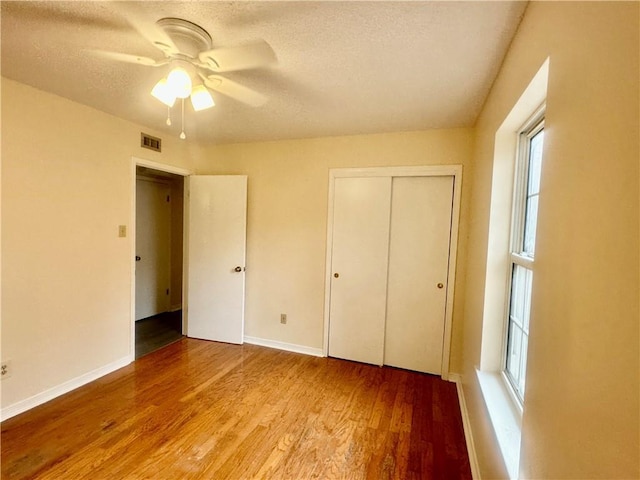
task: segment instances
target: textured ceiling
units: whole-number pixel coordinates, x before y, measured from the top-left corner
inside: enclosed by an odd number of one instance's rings
[[[354,1],[344,2],[231,2],[191,1],[187,2],[139,2],[142,20],[151,24],[163,17],[180,17],[198,24],[210,33],[215,47],[237,46],[262,38],[277,52],[278,64],[266,68],[224,74],[230,79],[262,92],[270,100],[262,107],[250,107],[214,92],[215,108],[195,113],[189,104],[185,110],[187,138],[201,142],[225,143],[472,126],[486,97],[525,8],[526,2],[487,1],[403,2]],[[89,54],[85,49],[101,49],[162,59],[162,54],[133,28],[123,3],[94,1],[50,2],[1,2],[2,75],[103,111],[177,136],[180,131],[176,121],[172,127],[165,126],[166,108],[148,93],[158,79],[167,74],[165,69],[118,62]],[[174,107],[172,115],[177,118],[180,108]]]

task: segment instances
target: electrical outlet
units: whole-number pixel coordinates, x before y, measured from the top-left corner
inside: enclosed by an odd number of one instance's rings
[[[11,375],[12,371],[11,366],[11,361],[9,360],[5,360],[7,361],[3,361],[0,365],[0,379],[4,380],[5,378],[9,378]]]
[[[284,313],[282,313],[280,317],[280,323],[282,324],[286,324],[287,322],[287,315]]]

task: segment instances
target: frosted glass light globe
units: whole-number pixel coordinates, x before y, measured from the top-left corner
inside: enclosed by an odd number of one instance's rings
[[[167,84],[173,94],[178,98],[188,98],[192,89],[192,82],[190,77],[186,70],[176,66],[169,74],[167,78]]]

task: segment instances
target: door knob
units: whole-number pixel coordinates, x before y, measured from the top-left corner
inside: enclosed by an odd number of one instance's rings
[[[135,261],[137,262],[141,260],[141,257],[139,256],[135,256]]]
[[[444,287],[443,283],[438,283],[437,286],[440,290],[441,289]]]
[[[339,273],[334,273],[334,277],[337,278],[339,278]]]
[[[235,267],[234,271],[239,273],[240,272],[242,271],[242,267],[238,266],[236,267]]]

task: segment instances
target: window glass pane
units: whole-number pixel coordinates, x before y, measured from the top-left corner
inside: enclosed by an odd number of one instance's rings
[[[528,334],[529,330],[530,311],[531,307],[531,301],[532,281],[533,273],[531,270],[522,268],[525,270],[524,295],[524,303],[523,324],[523,329],[526,334]]]
[[[541,130],[529,139],[528,148],[528,163],[527,167],[528,177],[526,192],[521,192],[525,199],[525,218],[522,235],[523,242],[522,247],[522,252],[532,257],[534,256],[538,208],[538,195],[540,187],[540,182],[542,158],[542,152],[544,136],[544,130]]]
[[[509,315],[511,319],[520,325],[522,325],[524,321],[525,299],[525,285],[526,277],[525,279],[526,269],[518,265],[513,265],[513,271],[511,289],[511,299]]]
[[[522,345],[521,346],[522,338],[522,333],[519,327],[514,323],[510,321],[507,358],[507,370],[515,384],[517,385],[520,370]]]
[[[522,337],[519,373],[518,385],[517,390],[521,397],[523,397],[525,389],[526,369],[527,358],[528,344],[528,334],[523,333]]]
[[[531,195],[539,193],[540,185],[542,154],[544,135],[544,130],[542,130],[530,139],[529,150],[529,164],[528,195]]]
[[[523,252],[529,256],[534,257],[538,209],[538,195],[527,198],[526,206],[523,248]]]
[[[514,388],[520,397],[524,397],[524,390],[526,366],[526,360],[532,285],[533,272],[529,269],[513,263],[513,270],[511,286],[511,301],[509,309],[509,323],[507,343],[506,369]]]

